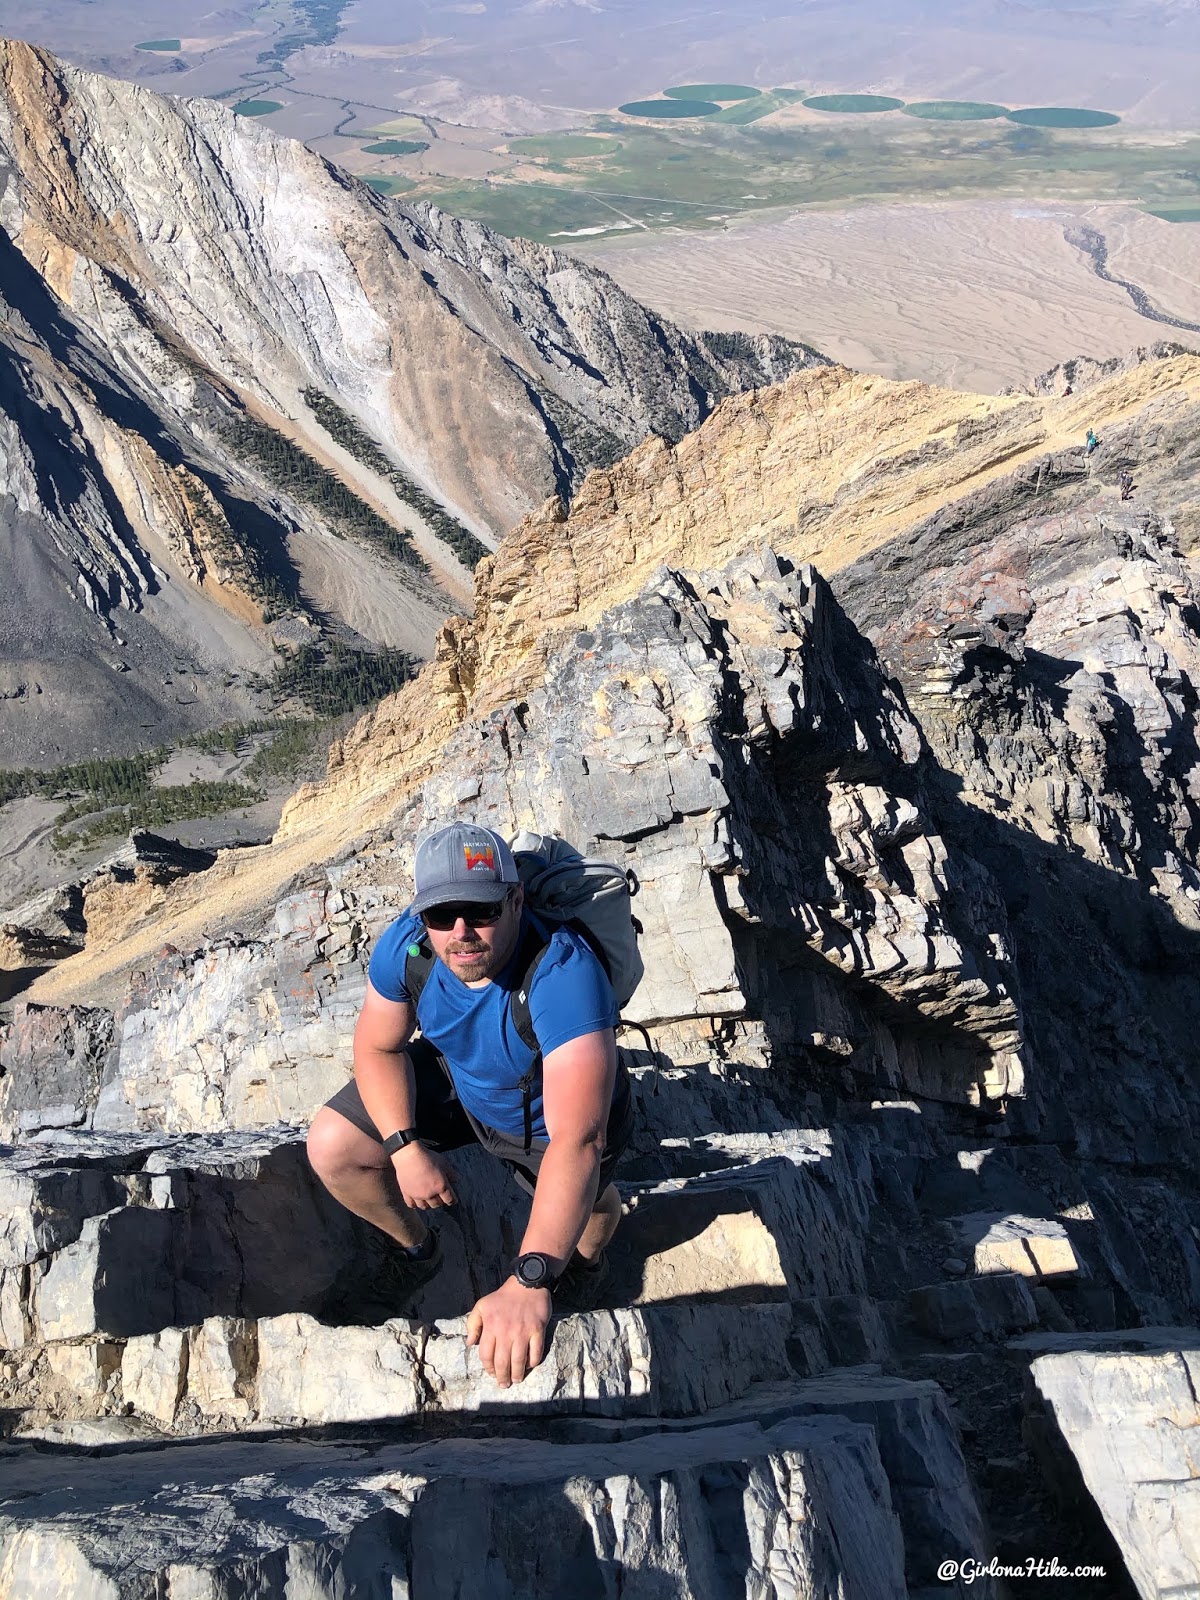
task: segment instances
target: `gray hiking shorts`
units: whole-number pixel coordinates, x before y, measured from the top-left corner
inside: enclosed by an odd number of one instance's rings
[[[438,1154],[477,1143],[503,1162],[518,1183],[528,1194],[534,1194],[538,1171],[550,1140],[535,1137],[527,1153],[522,1138],[492,1128],[472,1116],[458,1099],[445,1059],[427,1040],[417,1039],[408,1046],[416,1082],[416,1107],[414,1124],[423,1143]],[[633,1123],[632,1097],[627,1071],[619,1058],[598,1182],[597,1195],[607,1186],[631,1135]],[[325,1105],[381,1145],[384,1137],[367,1113],[356,1083],[353,1079],[335,1093]]]

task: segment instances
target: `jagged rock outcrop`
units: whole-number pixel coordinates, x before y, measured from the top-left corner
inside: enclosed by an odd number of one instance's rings
[[[270,640],[262,626],[264,588],[242,564],[206,562],[197,545],[201,524],[222,531],[232,553],[241,548],[232,528],[256,513],[262,536],[283,543],[287,523],[264,505],[253,506],[250,487],[225,473],[211,454],[181,439],[166,396],[119,375],[107,351],[59,304],[0,231],[0,528],[6,578],[0,600],[2,698],[0,725],[8,765],[52,765],[98,747],[125,749],[249,714],[255,699],[240,677],[270,668]]]
[[[848,1600],[900,1600],[906,1595],[900,1535],[872,1431],[842,1420],[813,1418],[763,1428],[753,1423],[603,1446],[478,1441],[372,1451],[368,1460],[354,1445],[254,1446],[209,1447],[166,1467],[155,1452],[153,1473],[134,1460],[118,1506],[103,1473],[69,1485],[35,1460],[23,1530],[11,1540],[0,1567],[0,1581],[34,1600],[60,1595],[133,1597],[151,1586],[211,1586],[300,1600],[301,1595],[366,1592],[383,1581],[403,1592],[427,1595],[608,1593],[619,1576],[620,1593],[639,1600],[665,1593],[705,1596],[731,1592],[731,1583],[757,1586],[766,1573],[777,1592],[845,1595]],[[40,1519],[62,1507],[67,1495],[72,1509],[50,1529]],[[131,1531],[130,1502],[144,1513]]]
[[[104,1008],[56,1008],[22,1007],[12,1026],[7,1043],[21,1063],[20,1073],[8,1072],[0,1080],[0,1138],[8,1141],[49,1128],[86,1126],[90,1122],[110,1061],[114,1034],[112,1013]]]
[[[115,1440],[132,1425],[177,1434],[323,1423],[382,1429],[557,1426],[564,1415],[613,1419],[620,1430],[736,1404],[768,1416],[769,1390],[825,1382],[831,1414],[864,1421],[847,1363],[881,1364],[910,1382],[929,1362],[963,1409],[974,1404],[970,1380],[1013,1333],[1194,1320],[1200,1308],[1199,1199],[1188,1174],[1161,1175],[1194,1136],[1196,1109],[1188,1072],[1192,977],[1178,969],[1179,997],[1108,1080],[1084,1082],[1124,1013],[1146,1031],[1145,974],[1129,970],[1110,906],[1140,907],[1136,932],[1187,953],[1187,882],[1157,874],[1169,842],[1180,863],[1191,859],[1189,792],[1165,754],[1192,713],[1193,578],[1165,532],[1082,506],[1051,519],[1007,521],[991,492],[992,544],[935,521],[837,575],[845,609],[818,573],[759,550],[716,572],[660,570],[641,591],[544,656],[541,686],[458,727],[431,777],[397,798],[388,822],[253,924],[197,952],[165,954],[132,982],[86,1096],[89,1134],[41,1135],[10,1159],[11,1258],[3,1284],[8,1392],[32,1434]],[[630,1011],[652,1026],[658,1059],[635,1053],[639,1129],[621,1181],[628,1229],[607,1310],[563,1322],[533,1386],[499,1397],[471,1367],[456,1319],[483,1288],[518,1214],[482,1156],[464,1155],[462,1219],[446,1225],[448,1270],[404,1318],[371,1310],[369,1287],[331,1269],[349,1257],[370,1275],[373,1248],[303,1178],[298,1145],[273,1133],[241,1154],[230,1129],[303,1119],[340,1080],[371,941],[405,898],[415,832],[451,815],[475,815],[508,830],[537,820],[633,868],[648,972]],[[934,1555],[985,1558],[988,1539],[966,1479],[947,1468],[947,1421],[928,1421],[902,1493],[877,1395],[871,1425],[903,1532],[910,1589],[933,1581]],[[1129,764],[1106,761],[1104,732],[1125,705],[1160,799],[1137,813],[1137,849],[1103,853],[1100,833],[1074,830],[1085,796],[1143,807]],[[1011,1458],[985,1436],[1014,1426],[1027,1350],[1004,1355],[1015,1389],[968,1432],[968,1455],[986,1486],[1009,1482]],[[1065,1550],[1079,1537],[1027,1483],[992,1505],[1010,1553],[1032,1527]],[[24,1008],[3,1044],[14,1104],[40,1096],[29,1031],[73,1016]],[[262,1260],[284,1197],[304,1194],[302,1273],[280,1284]],[[1111,973],[1107,996],[1040,941],[1064,917]],[[894,582],[936,538],[943,577],[908,590]],[[11,1561],[42,1524],[24,1508],[9,1515]],[[988,763],[980,753],[996,718],[1016,742]],[[1077,787],[1075,809],[1056,809],[1055,761]],[[1036,739],[1041,765],[1021,782],[1021,738]],[[1044,611],[1041,654],[1021,642]],[[1074,698],[1074,672],[1102,679]],[[1060,636],[1063,668],[1042,664]]]
[[[878,1357],[887,1341],[865,1301],[854,1231],[867,1195],[865,1148],[849,1159],[819,1134],[730,1135],[722,1138],[680,1139],[688,1099],[696,1126],[710,1127],[722,1114],[697,1085],[678,1083],[670,1100],[649,1071],[639,1075],[638,1162],[660,1174],[621,1186],[635,1223],[618,1258],[614,1308],[560,1321],[545,1363],[520,1389],[496,1390],[464,1348],[461,1320],[430,1320],[462,1309],[486,1286],[521,1203],[482,1151],[458,1152],[455,1160],[467,1205],[443,1227],[448,1266],[404,1319],[377,1320],[370,1293],[380,1247],[312,1185],[298,1140],[278,1136],[39,1136],[9,1160],[0,1329],[11,1356],[0,1367],[0,1397],[21,1409],[23,1434],[70,1446],[220,1434],[252,1429],[326,1426],[421,1429],[445,1435],[438,1477],[455,1477],[455,1451],[471,1418],[507,1432],[509,1459],[538,1437],[553,1463],[597,1464],[618,1441],[658,1442],[659,1458],[677,1468],[715,1427],[819,1417],[861,1428],[864,1447],[878,1455],[893,1534],[903,1536],[908,1583],[920,1582],[946,1551],[967,1555],[987,1542],[945,1398],[935,1384],[879,1378],[877,1368],[829,1371],[858,1349]],[[6,1502],[0,1492],[6,1571],[25,1574],[30,1540],[45,1540],[47,1500]],[[104,1489],[76,1479],[78,1521],[59,1535],[92,1558],[105,1549]],[[164,1545],[178,1561],[198,1559],[182,1529]],[[314,1533],[323,1560],[337,1559],[333,1529]],[[163,1528],[175,1514],[162,1498],[144,1510]],[[849,1549],[836,1555],[844,1583],[859,1583]],[[287,1542],[269,1518],[260,1535],[267,1550]],[[262,1487],[270,1497],[283,1492],[287,1477],[271,1469]],[[752,1542],[758,1514],[732,1503]],[[211,1546],[199,1565],[216,1575],[221,1549]],[[773,1108],[754,1096],[753,1122]],[[142,1494],[121,1466],[124,1493]],[[740,1287],[728,1284],[731,1265],[746,1275]],[[724,1085],[725,1108],[744,1096]],[[280,1251],[282,1232],[303,1248]],[[237,1477],[228,1454],[219,1470]]]
[[[1099,1335],[1085,1341],[1048,1337],[1026,1340],[1027,1348],[1045,1351],[1033,1362],[1029,1430],[1063,1501],[1086,1510],[1098,1507],[1118,1544],[1142,1600],[1165,1600],[1200,1587],[1200,1343],[1194,1329],[1146,1328],[1119,1342]]]
[[[466,808],[509,829],[534,818],[572,838],[604,840],[637,874],[647,971],[628,1016],[664,1026],[672,1050],[707,1049],[712,1027],[726,1026],[741,1049],[810,1055],[821,1071],[855,1071],[879,1083],[966,1104],[1021,1091],[1023,1039],[1012,989],[1005,917],[995,885],[968,856],[954,863],[928,817],[918,727],[812,568],[793,573],[767,553],[698,580],[665,572],[641,598],[610,611],[603,629],[547,662],[545,685],[518,706],[463,728],[444,750],[445,770],[394,816],[394,838],[348,856],[328,886],[279,903],[267,927],[196,955],[172,957],[130,989],[120,1020],[121,1055],[96,1125],[192,1129],[271,1122],[309,1108],[344,1076],[350,1022],[363,996],[363,965],[370,943],[402,902],[412,836],[428,821]],[[886,1025],[886,1005],[909,1007],[924,1029],[919,1052]]]
[[[133,829],[125,843],[78,879],[43,893],[12,909],[0,926],[0,999],[6,999],[27,985],[31,975],[82,949],[90,926],[94,930],[104,925],[109,901],[115,896],[122,909],[125,893],[133,887],[144,897],[146,911],[162,905],[168,888],[184,876],[209,869],[216,861],[216,852],[184,846],[141,829]],[[0,1110],[0,1133],[3,1129],[3,1114]],[[4,1094],[0,1085],[0,1106]]]
[[[1037,401],[967,396],[825,368],[726,402],[709,422],[673,449],[653,440],[613,470],[593,474],[566,514],[556,501],[529,519],[478,572],[475,617],[446,624],[433,660],[413,685],[386,701],[333,749],[327,783],[300,791],[287,810],[275,845],[219,867],[221,916],[233,921],[288,893],[296,874],[338,857],[352,840],[388,826],[403,798],[435,769],[454,730],[541,685],[547,657],[599,622],[606,608],[636,595],[660,564],[717,566],[767,537],[792,560],[818,558],[829,574],[922,528],[922,560],[928,560],[943,531],[985,539],[1024,515],[1112,502],[1117,465],[1136,460],[1148,496],[1159,483],[1168,492],[1175,540],[1188,551],[1200,522],[1194,490],[1200,359],[1146,363],[1079,398]],[[90,988],[147,959],[164,939],[186,949],[214,925],[204,895],[176,894],[169,924],[151,920],[136,937],[76,962],[38,990],[44,998],[88,997]],[[1094,419],[1111,441],[1090,464],[1081,451],[1083,434]],[[901,594],[924,573],[909,569]]]
[[[1162,360],[1194,352],[1194,345],[1186,346],[1170,341],[1159,340],[1146,347],[1139,347],[1125,354],[1104,359],[1089,357],[1073,357],[1041,373],[1028,386],[1017,386],[1004,392],[1038,395],[1060,395],[1069,391],[1080,392],[1114,375],[1130,371],[1145,362]]]

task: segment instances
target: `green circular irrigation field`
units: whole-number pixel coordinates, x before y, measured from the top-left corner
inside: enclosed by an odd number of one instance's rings
[[[638,101],[623,104],[618,109],[623,115],[646,118],[694,118],[711,116],[720,110],[719,105],[711,101],[683,99],[665,99]]]
[[[1092,128],[1111,126],[1121,121],[1118,115],[1100,111],[1078,108],[1052,107],[1039,107],[1007,112],[1007,118],[1012,122],[1028,126],[1067,129]]]
[[[680,100],[736,102],[758,97],[762,91],[752,87],[732,84],[710,83],[678,86],[667,88],[662,91],[665,96]]]
[[[1003,118],[1009,115],[1008,108],[999,104],[959,101],[931,101],[905,104],[904,109],[906,115],[934,121],[973,121]]]
[[[675,86],[662,90],[662,98],[629,102],[618,108],[626,116],[650,119],[707,118],[721,113],[719,121],[733,125],[754,120],[790,100],[799,100],[806,109],[825,113],[858,115],[897,111],[926,121],[963,122],[1005,119],[1024,126],[1063,129],[1107,128],[1121,122],[1117,114],[1086,108],[1037,107],[1012,110],[998,103],[940,100],[906,103],[900,98],[859,92],[804,96],[803,92],[783,89],[764,91],[743,85],[714,83]],[[752,110],[755,100],[762,101],[762,112]],[[590,153],[580,149],[571,154]]]
[[[405,193],[416,187],[414,181],[402,176],[374,175],[364,178],[365,184],[379,194],[390,197]]]
[[[810,97],[803,100],[802,104],[809,109],[838,113],[873,113],[903,109],[905,101],[891,97],[867,94],[837,94]]]
[[[284,108],[281,103],[270,100],[256,99],[249,99],[240,102],[233,107],[234,113],[240,116],[250,118],[265,116]]]
[[[420,153],[430,148],[428,142],[412,140],[389,139],[363,146],[365,153],[388,155],[403,155]]]

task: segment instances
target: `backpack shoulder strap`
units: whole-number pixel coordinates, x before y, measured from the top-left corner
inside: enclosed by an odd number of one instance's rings
[[[532,1149],[532,1087],[541,1070],[542,1053],[533,1027],[529,1005],[529,992],[537,970],[549,949],[551,936],[545,928],[531,919],[521,943],[517,969],[520,977],[510,996],[510,1011],[514,1025],[521,1039],[534,1054],[528,1070],[518,1082],[522,1092],[525,1154]]]
[[[510,1012],[518,1034],[526,1046],[535,1053],[534,1071],[540,1064],[540,1048],[533,1028],[529,1004],[529,992],[536,972],[549,949],[551,933],[531,920],[523,937],[516,970],[520,977],[510,996]]]
[[[436,959],[427,936],[423,935],[418,939],[414,939],[406,946],[403,984],[414,1006],[418,1005],[422,993],[432,972]]]

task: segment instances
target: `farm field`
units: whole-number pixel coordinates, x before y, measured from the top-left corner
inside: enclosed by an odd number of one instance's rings
[[[438,181],[436,143],[423,175],[406,163],[402,170],[419,181],[413,197],[429,198],[449,211],[484,221],[500,231],[549,242],[631,232],[713,231],[754,213],[784,209],[847,207],[903,199],[918,201],[1031,197],[1080,203],[1121,204],[1180,215],[1200,205],[1200,134],[1159,135],[1115,125],[1081,129],[1022,125],[1002,108],[980,103],[937,103],[937,112],[900,110],[857,116],[782,104],[766,119],[729,125],[727,108],[715,116],[672,122],[608,115],[568,132],[494,142],[495,167],[479,177],[457,182]],[[733,105],[743,112],[773,98],[766,94]]]
[[[324,156],[392,201],[430,201],[513,234],[603,259],[636,295],[697,326],[777,328],[877,371],[997,387],[1080,350],[1111,351],[1166,336],[1200,344],[1195,284],[1200,277],[1200,128],[1194,86],[1200,71],[1200,11],[1186,0],[1082,0],[1046,0],[1001,17],[995,0],[961,0],[953,18],[907,0],[861,0],[852,41],[838,7],[763,0],[750,11],[695,8],[694,0],[511,0],[398,7],[386,0],[230,0],[217,10],[180,0],[154,11],[119,0],[101,6],[27,0],[4,30],[45,45],[75,63],[171,93],[212,97]],[[1180,321],[1177,330],[1143,314],[1147,304]]]
[[[966,101],[931,101],[909,103],[904,108],[907,115],[934,121],[966,121],[989,120],[1008,117],[1008,108],[997,104]]]

